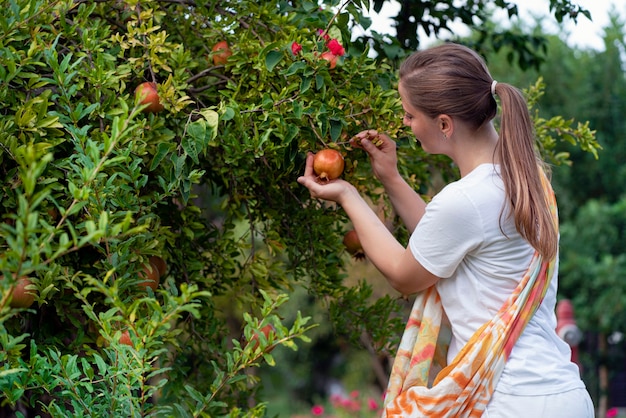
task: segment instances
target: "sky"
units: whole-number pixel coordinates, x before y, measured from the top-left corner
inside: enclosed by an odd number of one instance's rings
[[[564,27],[567,34],[566,40],[570,45],[586,49],[591,48],[603,51],[604,47],[602,39],[603,29],[609,21],[609,12],[613,6],[619,15],[626,18],[626,0],[570,0],[591,12],[592,21],[588,19],[583,15],[579,15],[576,25],[569,19],[565,19],[567,23]],[[550,15],[549,0],[516,0],[512,2],[517,4],[520,15],[524,20],[528,19],[531,23],[537,17]],[[388,6],[382,10],[380,16],[372,16],[373,20],[372,29],[382,33],[389,33],[391,26],[388,16],[394,16],[400,7],[396,4]],[[553,26],[547,25],[544,29],[549,33],[556,33],[556,22]],[[504,12],[503,19],[507,18]],[[553,16],[551,21],[555,22]]]

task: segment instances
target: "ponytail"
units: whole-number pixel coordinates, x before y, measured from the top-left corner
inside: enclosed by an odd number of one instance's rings
[[[505,83],[493,83],[492,87],[493,93],[499,97],[501,107],[500,126],[500,136],[496,151],[500,161],[502,177],[517,231],[546,259],[550,260],[556,256],[558,249],[558,227],[555,223],[550,212],[549,202],[542,185],[541,177],[547,174],[547,168],[541,159],[535,147],[535,137],[532,120],[522,93],[517,88]]]

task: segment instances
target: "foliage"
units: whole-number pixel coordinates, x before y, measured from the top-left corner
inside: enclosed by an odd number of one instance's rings
[[[579,210],[576,216],[570,223],[563,225],[562,232],[563,263],[561,269],[566,279],[561,287],[562,296],[572,299],[575,304],[578,319],[582,329],[593,330],[607,334],[626,328],[626,316],[623,311],[626,303],[622,285],[624,274],[626,274],[626,255],[623,251],[623,244],[626,239],[626,199],[622,199],[614,204],[608,205],[591,199]]]
[[[415,188],[426,194],[432,169],[451,179],[457,172],[446,158],[425,155],[402,131],[393,62],[369,58],[367,43],[351,40],[350,22],[364,20],[361,2],[337,3],[300,2],[297,7],[285,1],[249,2],[14,0],[6,2],[0,21],[0,131],[1,217],[0,386],[3,408],[26,415],[75,416],[262,416],[266,406],[255,397],[259,381],[253,369],[276,362],[271,351],[277,344],[296,350],[315,324],[299,312],[286,322],[277,312],[296,286],[304,286],[313,298],[327,298],[337,311],[348,306],[354,315],[336,325],[355,335],[366,333],[374,349],[393,352],[392,337],[401,333],[400,306],[391,296],[371,303],[365,285],[354,288],[343,285],[345,259],[340,242],[348,222],[342,211],[312,200],[297,182],[306,153],[330,146],[343,151],[348,165],[345,174],[393,224],[390,208],[370,174],[363,151],[349,149],[347,140],[361,129],[375,127],[399,138],[401,167]],[[133,91],[143,81],[155,82],[165,111],[145,114]],[[28,310],[10,307],[15,281],[24,275],[32,279],[37,302]],[[168,263],[157,290],[141,287],[143,269],[154,255]],[[328,38],[337,39],[347,50],[333,69],[320,55],[328,49]],[[225,39],[233,52],[225,64],[214,64],[212,46]],[[573,137],[587,142],[589,131],[573,131]],[[266,336],[259,330],[271,322],[276,332]],[[394,224],[394,232],[405,239],[406,231]],[[128,330],[130,345],[120,339]],[[293,41],[303,48],[294,54]],[[543,149],[551,149],[546,134]]]
[[[508,50],[509,65],[514,62],[522,69],[538,69],[543,61],[543,54],[546,50],[546,36],[518,31],[513,28],[494,27],[491,23],[494,11],[505,12],[509,20],[519,16],[516,4],[506,0],[482,0],[462,2],[451,0],[442,0],[433,2],[400,2],[400,9],[393,19],[397,34],[395,42],[405,49],[414,50],[421,46],[420,33],[441,38],[448,34],[459,40],[451,27],[452,23],[466,25],[475,35],[471,46],[478,50],[498,52],[502,49]],[[580,15],[590,19],[590,12],[570,0],[550,0],[550,11],[559,24],[566,18],[576,22]],[[390,47],[375,33],[372,40],[377,51],[385,56],[394,57],[395,50],[390,54]],[[391,0],[373,0],[373,10],[380,11]]]
[[[597,159],[600,146],[595,137],[595,131],[591,130],[588,121],[584,122],[577,122],[572,118],[567,120],[561,116],[553,116],[547,119],[541,117],[538,108],[534,108],[535,132],[541,153],[547,162],[556,166],[567,165],[571,164],[569,152],[563,151],[562,143],[570,144],[588,153]],[[540,77],[535,84],[528,87],[525,91],[525,95],[530,107],[535,107],[544,93],[545,85]]]

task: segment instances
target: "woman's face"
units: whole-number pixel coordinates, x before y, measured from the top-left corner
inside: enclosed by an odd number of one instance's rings
[[[404,112],[403,123],[405,126],[410,127],[417,140],[421,143],[423,149],[427,152],[434,154],[442,153],[443,149],[440,147],[444,145],[443,135],[436,120],[428,116],[422,112],[412,107],[408,98],[407,92],[405,91],[400,81],[398,89],[401,99]]]

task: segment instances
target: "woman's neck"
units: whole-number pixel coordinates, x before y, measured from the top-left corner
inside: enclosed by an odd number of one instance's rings
[[[455,144],[453,152],[450,156],[459,168],[462,177],[469,173],[481,164],[489,163],[493,164],[499,162],[496,154],[496,150],[498,139],[498,135],[493,125],[490,123],[476,131],[471,133],[465,132],[455,132]]]

